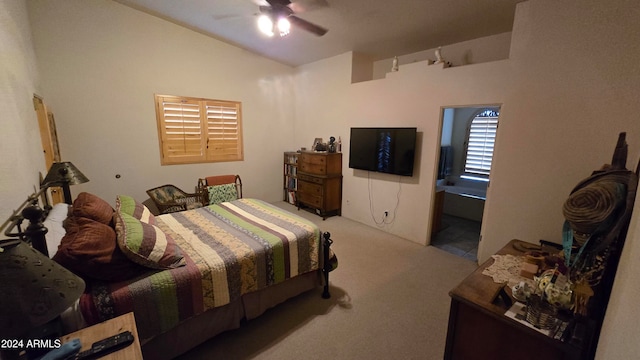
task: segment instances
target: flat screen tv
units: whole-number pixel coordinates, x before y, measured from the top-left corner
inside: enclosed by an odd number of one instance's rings
[[[387,128],[374,128],[351,128],[350,137],[349,167],[355,169],[365,170],[398,175],[405,176],[413,176],[417,128],[407,128],[403,127]]]

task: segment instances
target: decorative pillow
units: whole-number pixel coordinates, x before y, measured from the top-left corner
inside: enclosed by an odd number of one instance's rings
[[[85,192],[81,192],[73,202],[72,213],[73,216],[78,217],[88,218],[99,222],[108,225],[112,224],[114,210],[109,203],[95,195]]]
[[[143,204],[138,202],[130,196],[122,195],[118,195],[116,201],[116,212],[121,212],[125,214],[130,215],[139,220],[145,223],[151,224],[155,224],[155,217],[147,207]]]
[[[155,225],[146,223],[139,220],[132,216],[122,212],[116,212],[115,220],[115,224],[118,246],[130,260],[147,267],[157,269],[165,269],[174,268],[185,265],[185,261],[182,254],[182,251],[172,238]]]
[[[220,185],[207,186],[209,197],[209,205],[216,204],[223,202],[235,200],[238,198],[237,190],[235,184],[224,184]]]
[[[130,279],[149,270],[131,261],[121,252],[116,243],[116,233],[112,227],[91,219],[81,217],[76,219],[68,229],[66,234],[62,239],[57,251],[53,257],[55,261],[84,279],[94,279],[106,281],[120,281]]]

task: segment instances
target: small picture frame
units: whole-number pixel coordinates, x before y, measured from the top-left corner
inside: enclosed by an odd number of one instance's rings
[[[315,138],[313,145],[311,149],[314,151],[318,149],[317,148],[318,144],[322,144],[323,140],[322,138]]]

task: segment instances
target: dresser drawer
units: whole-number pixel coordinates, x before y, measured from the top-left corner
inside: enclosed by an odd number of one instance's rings
[[[301,153],[301,161],[302,163],[306,163],[320,165],[325,165],[327,161],[327,159],[326,161],[327,156],[323,154]]]
[[[322,207],[322,202],[323,198],[320,196],[316,196],[308,193],[300,192],[300,191],[297,193],[298,197],[298,201],[299,201],[308,205],[315,208],[321,209]]]
[[[300,164],[300,171],[318,175],[326,175],[327,171],[326,170],[326,164],[317,164],[306,162],[304,162]]]
[[[305,181],[314,183],[319,184],[323,184],[324,180],[325,179],[309,175],[303,174],[298,174],[298,177],[299,181]]]
[[[311,183],[304,181],[299,181],[298,186],[298,191],[304,193],[317,196],[322,196],[323,192],[323,188],[322,185]]]

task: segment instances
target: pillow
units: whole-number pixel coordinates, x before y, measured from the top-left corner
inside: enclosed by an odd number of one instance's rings
[[[208,186],[207,188],[209,196],[209,205],[216,204],[223,202],[235,200],[238,198],[237,189],[235,184],[227,184]]]
[[[76,218],[62,240],[52,259],[84,279],[94,279],[106,281],[120,281],[128,279],[149,270],[131,261],[121,252],[116,243],[116,233],[112,227],[88,218]]]
[[[122,212],[116,212],[115,221],[115,226],[118,246],[129,259],[141,265],[155,269],[168,269],[186,265],[180,248],[170,236],[166,234],[159,228],[153,224],[149,224],[139,220],[132,216]]]
[[[145,223],[151,224],[155,224],[155,217],[147,207],[143,204],[138,202],[130,196],[122,195],[118,195],[116,201],[116,212],[120,212],[125,214],[130,215],[139,220]]]
[[[72,215],[76,217],[82,217],[91,219],[107,225],[112,224],[114,210],[109,203],[95,195],[85,192],[81,192],[75,200],[74,199],[72,210]]]
[[[71,206],[65,203],[59,203],[54,205],[47,215],[47,216],[43,224],[48,230],[45,236],[48,251],[51,258],[54,255],[66,233],[63,223],[66,220],[70,210]]]

